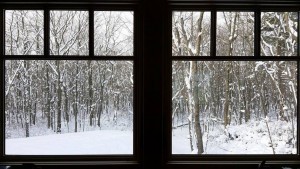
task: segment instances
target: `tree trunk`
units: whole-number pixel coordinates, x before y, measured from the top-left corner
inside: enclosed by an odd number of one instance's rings
[[[89,113],[90,119],[90,126],[94,125],[93,124],[94,114],[92,102],[93,100],[93,89],[92,84],[93,86],[92,81],[92,73],[91,60],[88,60],[88,66],[87,64],[88,70],[88,83],[89,93],[88,91],[89,96],[88,100],[89,104],[88,102],[89,106],[89,112],[90,114]]]
[[[225,63],[227,64],[226,68],[227,66],[226,70],[227,68],[227,75],[225,83],[225,96],[224,111],[224,127],[226,128],[227,125],[229,125],[229,112],[230,96],[230,91],[229,87],[230,79],[230,72],[231,72],[229,64],[231,63]]]
[[[236,23],[238,15],[239,15],[238,12],[233,12],[235,13],[230,13],[234,15],[235,16],[231,16],[230,26],[230,30],[229,45],[228,56],[233,56],[233,44],[237,37],[237,32],[236,34],[237,27],[237,23]]]
[[[29,134],[30,116],[30,112],[29,108],[30,104],[29,105],[30,97],[30,93],[29,78],[28,71],[29,67],[29,63],[28,62],[30,61],[24,61],[24,76],[26,80],[24,82],[24,94],[23,101],[25,116],[25,131],[26,137],[27,137],[31,136]]]
[[[73,104],[74,108],[73,107],[74,112],[75,124],[74,128],[75,126],[74,132],[77,132],[78,130],[78,118],[77,120],[78,116],[78,100],[79,102],[78,97],[78,86],[77,82],[78,84],[77,76],[79,71],[78,64],[78,60],[76,63],[76,68],[75,79],[76,77],[75,82],[75,104]]]
[[[197,62],[190,62],[191,66],[190,73],[190,79],[192,90],[192,102],[192,111],[194,115],[194,121],[195,119],[194,126],[196,139],[197,153],[198,154],[202,154],[204,151],[203,147],[202,132],[200,122],[200,115],[199,104],[198,89],[199,79],[197,66]]]
[[[47,124],[48,130],[51,126],[51,122],[50,111],[50,87],[49,70],[48,65],[46,65],[46,96],[47,94],[46,99],[46,112],[47,120]]]
[[[278,69],[277,74],[278,78],[279,92],[280,92],[279,99],[280,108],[279,115],[282,121],[283,120],[288,121],[288,120],[285,114],[285,110],[284,108],[285,106],[284,97],[286,94],[286,92],[285,87],[288,82],[285,82],[289,79],[288,78],[284,72],[285,66],[285,62],[277,62]]]
[[[61,133],[61,107],[62,97],[62,93],[61,86],[62,88],[61,79],[60,70],[59,65],[60,67],[60,61],[58,60],[56,61],[57,73],[57,98],[58,96],[57,103],[57,131],[55,132],[60,133]]]
[[[104,97],[103,99],[104,92],[102,91],[104,91],[103,87],[104,89],[104,84],[101,84],[100,87],[100,97],[99,108],[97,116],[98,116],[97,119],[98,117],[97,121],[98,119],[97,124],[99,128],[101,125],[101,115],[103,111],[103,109],[104,99],[103,101]]]

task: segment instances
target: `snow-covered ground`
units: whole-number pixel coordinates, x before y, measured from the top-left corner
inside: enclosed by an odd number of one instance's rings
[[[101,155],[110,154],[133,154],[133,131],[105,130],[99,130],[97,131],[91,131],[75,133],[55,134],[25,138],[6,139],[6,144],[5,151],[6,155],[92,155],[103,154]]]
[[[271,147],[269,135],[267,131],[266,123],[262,120],[263,121],[252,121],[245,124],[239,125],[234,125],[228,126],[227,131],[225,131],[223,126],[219,125],[214,127],[214,130],[210,130],[209,132],[204,132],[203,137],[204,154],[273,154],[272,147]],[[291,126],[289,123],[282,121],[273,121],[268,123],[271,133],[271,137],[275,150],[275,154],[297,154],[296,148],[292,147],[294,140],[292,140]],[[188,131],[188,127],[176,128],[178,129],[173,129],[172,135],[172,154],[193,154],[197,151],[191,151]]]

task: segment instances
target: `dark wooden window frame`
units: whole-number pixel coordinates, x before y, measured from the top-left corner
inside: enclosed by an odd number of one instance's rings
[[[213,162],[215,168],[222,167],[223,163],[234,164],[233,168],[237,168],[237,166],[247,164],[255,164],[262,160],[267,161],[271,164],[278,163],[299,163],[300,157],[299,148],[300,144],[297,141],[297,153],[294,155],[245,155],[241,154],[237,155],[224,155],[220,154],[198,155],[193,154],[187,155],[182,155],[178,154],[172,155],[172,97],[172,62],[175,61],[297,61],[297,98],[299,101],[299,70],[300,66],[299,49],[299,35],[298,37],[297,48],[298,46],[297,56],[293,56],[289,57],[285,56],[261,56],[260,51],[260,38],[261,16],[261,12],[298,12],[298,21],[299,19],[300,6],[299,2],[270,1],[269,3],[265,2],[243,1],[211,1],[213,2],[205,1],[200,2],[195,0],[189,1],[171,0],[166,4],[165,35],[164,37],[166,42],[165,53],[165,66],[164,87],[165,91],[164,104],[164,111],[166,111],[164,119],[165,125],[164,138],[166,149],[165,156],[168,162],[168,166],[173,166],[170,168],[179,168],[187,165],[192,168],[196,168],[200,165],[205,168],[210,166]],[[210,12],[211,15],[210,56],[172,56],[172,12],[175,11],[195,11],[193,12],[201,11]],[[255,16],[254,31],[254,56],[216,56],[216,37],[217,13],[218,11],[254,12]],[[300,134],[299,126],[300,121],[299,114],[299,103],[297,106],[297,140],[299,140]],[[299,22],[298,24],[298,36],[299,34]]]
[[[289,156],[251,156],[229,156],[219,155],[215,156],[175,155],[171,154],[171,84],[172,60],[216,60],[220,61],[224,60],[285,60],[297,61],[298,65],[298,77],[297,81],[299,89],[299,58],[295,57],[276,58],[272,57],[259,57],[260,53],[259,44],[259,34],[255,33],[255,47],[254,56],[248,57],[229,57],[215,56],[216,52],[213,48],[215,44],[215,39],[211,39],[211,56],[199,57],[192,57],[180,56],[172,57],[172,49],[171,36],[172,38],[171,19],[173,10],[199,11],[203,10],[208,11],[240,11],[247,10],[254,11],[256,15],[260,15],[260,11],[269,10],[271,11],[287,9],[293,11],[300,11],[300,3],[296,0],[273,0],[275,1],[263,0],[259,1],[253,0],[234,0],[230,1],[224,0],[136,0],[65,0],[62,2],[57,2],[53,0],[18,0],[0,2],[0,33],[0,51],[1,55],[0,66],[0,75],[2,82],[0,83],[1,93],[0,111],[4,111],[4,61],[11,59],[66,60],[129,60],[134,61],[134,105],[134,156],[8,156],[4,156],[3,152],[4,145],[1,141],[0,152],[0,164],[19,164],[28,163],[37,165],[42,168],[131,168],[135,169],[142,168],[168,168],[172,169],[185,168],[257,168],[259,163],[263,160],[271,160],[270,164],[300,164],[299,145],[300,130],[298,130],[298,147],[297,155]],[[44,55],[38,56],[5,56],[4,53],[4,14],[3,9],[38,9],[46,11],[45,16],[49,16],[49,10],[55,9],[76,10],[85,10],[89,11],[89,21],[93,20],[91,16],[93,10],[108,10],[117,11],[122,10],[134,11],[134,56],[127,57],[113,56],[94,56],[93,43],[93,34],[89,33],[89,56],[53,56],[49,55],[49,41],[44,41]],[[4,131],[3,112],[0,119],[1,126],[0,129],[0,140],[4,139]],[[260,16],[255,21],[255,30],[259,30],[260,26]],[[49,34],[46,29],[50,25],[45,22],[45,31],[44,39],[49,38]],[[212,30],[216,30],[216,24],[211,24]],[[215,31],[211,31],[211,36],[216,37]],[[216,15],[212,14],[212,20],[216,20]],[[90,21],[89,26],[93,32],[93,27]],[[298,129],[300,120],[298,111]],[[297,99],[299,99],[299,90],[297,91]],[[298,43],[298,56],[300,43]],[[49,20],[45,17],[45,21]],[[298,34],[298,42],[300,38]]]
[[[9,164],[32,163],[44,163],[55,164],[59,163],[70,164],[80,164],[84,163],[97,164],[113,164],[133,166],[137,166],[141,152],[140,146],[141,120],[141,107],[142,103],[141,90],[141,71],[137,71],[141,69],[141,57],[138,57],[141,55],[140,32],[138,26],[140,23],[139,6],[135,3],[126,3],[112,4],[108,3],[98,4],[39,4],[41,3],[34,4],[19,3],[15,4],[5,4],[0,6],[1,24],[1,61],[1,80],[2,78],[1,87],[1,100],[0,107],[4,112],[5,98],[5,83],[4,74],[5,60],[82,60],[109,61],[133,61],[133,67],[134,83],[133,92],[134,96],[133,103],[133,110],[134,114],[133,123],[133,155],[53,155],[5,155],[4,149],[5,147],[4,135],[5,131],[5,115],[3,112],[0,119],[1,125],[1,136],[0,161]],[[94,55],[94,11],[133,11],[134,13],[133,19],[134,23],[133,27],[134,31],[133,52],[133,56],[104,56]],[[6,55],[4,47],[5,39],[4,40],[5,32],[5,10],[40,10],[44,12],[44,55]],[[88,26],[89,38],[89,52],[87,56],[65,55],[61,56],[55,55],[50,55],[49,45],[50,37],[49,39],[50,27],[50,10],[77,11],[87,11],[89,24]]]

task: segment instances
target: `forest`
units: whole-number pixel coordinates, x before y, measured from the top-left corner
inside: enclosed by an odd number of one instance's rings
[[[254,12],[243,12],[217,11],[216,16],[216,30],[211,30],[212,21],[210,12],[200,11],[174,11],[172,17],[172,82],[172,113],[172,154],[297,154],[297,91],[298,64],[297,60],[284,60],[290,56],[297,56],[298,12],[261,12],[260,41],[260,56],[255,56]],[[44,30],[44,12],[39,10],[5,10],[5,137],[8,145],[6,151],[13,154],[20,154],[14,146],[19,146],[22,150],[21,154],[29,151],[24,149],[29,147],[32,153],[35,145],[51,138],[53,147],[57,147],[54,143],[64,136],[63,147],[81,139],[92,136],[98,140],[100,154],[115,154],[128,145],[133,146],[133,125],[134,81],[133,70],[134,66],[133,55],[133,11],[94,11],[94,49],[95,59],[89,59],[89,11],[50,11],[49,30]],[[201,60],[201,56],[213,57],[211,47],[215,47],[216,56],[238,56],[231,60]],[[44,31],[49,31],[49,55],[57,57],[57,60],[44,57]],[[127,60],[96,60],[102,56],[116,56],[130,58]],[[197,60],[176,60],[176,56],[196,56]],[[211,31],[216,31],[216,46],[211,45]],[[261,59],[243,59],[243,58],[268,56],[269,60]],[[19,55],[21,60],[7,59],[11,55]],[[90,150],[81,149],[74,154],[85,153],[89,154]],[[132,154],[132,147],[121,152],[127,154]],[[42,56],[37,59],[27,59],[29,55]],[[71,59],[59,59],[59,56],[71,55]],[[86,56],[87,59],[76,60],[76,56]],[[55,151],[50,147],[48,153],[61,154]],[[64,153],[68,154],[75,148],[71,147]],[[77,143],[90,145],[87,141]],[[38,138],[34,142],[29,138]],[[44,153],[36,150],[37,154]]]
[[[297,61],[274,60],[266,61],[250,61],[239,59],[228,61],[201,61],[201,56],[210,56],[211,12],[185,12],[175,11],[172,17],[172,51],[173,57],[180,56],[200,56],[198,61],[172,61],[172,119],[173,137],[172,152],[176,154],[277,154],[295,154],[297,146],[297,77],[298,76]],[[216,56],[254,56],[254,12],[217,12],[216,49]],[[261,56],[287,57],[297,55],[297,12],[261,12],[261,35],[260,40]]]
[[[18,60],[5,60],[5,108],[6,126],[5,135],[6,139],[38,136],[59,133],[68,133],[107,129],[116,130],[132,130],[133,126],[133,63],[131,59],[122,61],[108,60],[74,60],[60,60],[48,60],[44,57],[38,60],[31,60],[23,56]],[[5,15],[5,54],[10,55],[44,55],[44,11],[28,10],[6,10]],[[98,56],[133,56],[133,11],[95,11],[94,16],[95,44],[94,53]],[[50,42],[50,55],[61,55],[85,56],[89,55],[89,42],[88,11],[50,11]]]

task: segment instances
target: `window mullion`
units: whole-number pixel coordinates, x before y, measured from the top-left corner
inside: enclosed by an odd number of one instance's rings
[[[299,57],[300,56],[300,52],[299,47],[300,49],[300,42],[299,44],[300,40],[299,31],[300,25],[299,27],[300,19],[300,12],[296,12],[298,13],[298,20],[297,31],[298,35],[297,40],[297,56]],[[299,66],[299,63],[298,64]]]
[[[151,1],[144,1],[143,5],[144,33],[144,64],[143,62],[144,70],[144,109],[143,114],[144,112],[143,123],[144,121],[143,130],[143,147],[144,152],[142,161],[144,169],[162,168],[163,157],[163,153],[164,147],[162,146],[163,132],[163,122],[162,118],[164,113],[162,104],[163,100],[162,86],[163,82],[163,75],[162,77],[164,61],[163,52],[163,27],[164,5],[163,1],[159,0],[153,0]]]
[[[216,16],[216,10],[212,10],[211,13],[211,38],[210,53],[212,57],[215,57],[216,55],[216,30],[217,32],[216,26],[217,22],[216,24],[217,21]]]
[[[259,10],[255,10],[255,14],[254,21],[255,19],[254,28],[254,56],[255,58],[259,58],[260,56],[260,39],[261,35],[260,37],[261,30],[260,32],[261,24],[261,11]]]
[[[90,57],[94,57],[94,11],[90,9],[89,12],[89,55]]]
[[[49,44],[50,40],[50,35],[49,37],[50,31],[50,17],[49,10],[50,9],[46,8],[44,10],[44,56],[45,58],[49,58],[50,52],[50,42]]]
[[[299,157],[300,151],[300,143],[299,139],[300,135],[300,119],[299,117],[300,113],[299,115],[300,106],[299,102],[300,96],[300,92],[299,88],[300,84],[299,80],[300,78],[300,64],[299,66],[300,62],[298,58],[297,65],[297,88],[296,86],[297,94],[297,101],[298,99],[297,106],[297,111],[296,109],[297,117],[297,138],[296,136],[297,142],[297,153]],[[299,19],[299,12],[298,14],[298,21]],[[298,55],[299,53],[299,47],[298,49]],[[298,23],[298,28],[299,28],[299,24]],[[299,33],[299,29],[298,30],[298,35]],[[299,35],[298,38],[299,39]],[[299,40],[297,41],[299,42]],[[299,58],[299,55],[298,56]]]
[[[5,33],[3,29],[4,27],[4,20],[5,16],[4,15],[5,13],[3,9],[1,7],[0,12],[0,32],[2,32],[2,35],[0,35],[0,54],[1,52],[0,67],[1,72],[0,75],[0,79],[3,81],[5,81],[4,76],[4,62],[3,58],[4,50],[4,37]],[[1,144],[0,149],[0,156],[3,157],[4,155],[4,150],[5,144],[4,146],[4,141],[3,141],[5,137],[4,136],[5,132],[4,131],[5,123],[4,116],[5,118],[5,113],[1,113],[0,122],[0,140]],[[5,89],[3,83],[0,83],[1,93],[0,106],[0,110],[4,110],[4,97]]]

